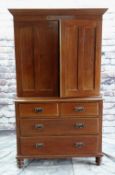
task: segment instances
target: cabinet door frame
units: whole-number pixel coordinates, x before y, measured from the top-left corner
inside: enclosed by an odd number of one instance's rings
[[[15,21],[14,25],[15,35],[15,46],[16,64],[16,68],[17,86],[17,92],[18,96],[36,96],[40,97],[47,96],[58,96],[59,92],[59,77],[58,73],[59,67],[59,60],[57,59],[59,56],[59,21],[54,19],[55,20],[47,20],[43,19],[45,20],[31,21]],[[51,37],[49,37],[47,38],[51,40],[51,47],[53,47],[53,42],[56,46],[52,54],[52,61],[54,64],[54,68],[50,69],[55,72],[53,74],[49,73],[51,74],[53,79],[51,83],[52,89],[52,91],[45,92],[46,88],[42,89],[44,90],[40,92],[38,88],[38,83],[36,83],[38,77],[36,74],[38,73],[37,69],[38,69],[35,62],[39,56],[37,49],[37,44],[41,42],[39,40],[37,43],[36,39],[38,37],[34,35],[37,35],[36,31],[38,26],[38,30],[41,30],[43,26],[44,27],[49,28],[49,32],[51,32]],[[32,37],[32,41],[29,41],[29,43],[32,47],[31,51],[30,49],[31,54],[30,58],[32,63],[32,66],[34,66],[33,71],[33,76],[32,74],[34,80],[33,81],[33,88],[31,88],[29,89],[28,87],[24,89],[23,82],[22,63],[21,59],[22,59],[23,59],[23,54],[21,58],[21,52],[24,52],[27,56],[26,52],[28,51],[25,51],[24,50],[24,45],[22,49],[21,46],[21,42],[23,43],[23,39],[21,35],[21,32],[23,32],[24,27],[27,27],[27,31],[32,30]],[[43,55],[46,56],[46,53]],[[41,29],[39,29],[39,25],[40,27]],[[39,39],[42,39],[42,37],[40,36],[41,38]],[[22,41],[20,41],[20,39],[21,37],[21,39]],[[50,53],[49,51],[46,52]],[[46,73],[43,74],[46,75]],[[41,60],[43,57],[42,55],[42,57]],[[54,62],[53,60],[54,57]],[[27,49],[28,50],[28,46]]]
[[[101,95],[99,94],[100,88],[100,80],[101,62],[101,45],[102,27],[102,20],[100,19],[62,19],[60,25],[60,96],[63,97],[82,97]],[[83,26],[85,27],[85,25],[91,27],[89,26],[93,26],[95,29],[95,50],[94,54],[95,60],[94,80],[94,89],[92,90],[86,90],[82,89],[82,85],[80,84],[78,84],[79,86],[77,90],[74,89],[75,91],[69,93],[69,92],[66,86],[67,77],[66,76],[66,59],[65,54],[68,49],[66,48],[67,38],[66,38],[67,33],[65,32],[67,29],[68,24],[70,25],[77,26],[78,24],[78,27]],[[78,70],[78,80],[76,81],[79,81],[81,76],[80,73],[78,65],[77,64]],[[80,50],[78,50],[78,58],[76,59],[79,59],[80,55]],[[78,45],[80,42],[81,41],[78,41]],[[79,45],[78,46],[79,48]],[[70,73],[71,75],[71,72]]]

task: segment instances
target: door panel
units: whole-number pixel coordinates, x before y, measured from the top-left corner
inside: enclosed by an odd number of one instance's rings
[[[48,22],[50,21],[46,22],[42,22],[41,21],[42,25],[36,25],[35,28],[35,59],[36,65],[35,63],[36,81],[36,88],[40,96],[50,96],[55,95],[53,96],[58,96],[58,24],[56,21],[52,22]]]
[[[35,88],[34,71],[34,63],[33,46],[33,30],[31,25],[23,24],[16,23],[15,28],[15,36],[16,54],[16,59],[17,65],[16,63],[17,69],[17,82],[18,94],[21,95],[25,92],[29,90],[29,91],[33,92]]]
[[[34,22],[30,22],[22,23],[23,22],[16,23],[15,27],[16,39],[15,37],[16,50],[17,72],[17,76],[18,82],[17,86],[18,92],[18,96],[58,96],[58,90],[59,92],[58,83],[58,66],[59,68],[58,61],[58,22],[56,21],[47,21],[43,20],[45,21]]]
[[[97,34],[101,32],[98,21],[84,20],[63,20],[61,23],[61,47],[62,45],[61,52],[61,65],[62,63],[61,70],[62,77],[61,80],[61,96],[64,97],[76,97],[83,96],[98,95],[99,91],[99,88],[100,76],[98,72],[100,69],[99,67],[100,63],[97,67],[97,62],[99,63],[100,57],[99,52],[100,54],[100,36],[101,35]]]
[[[67,27],[66,31],[64,31],[68,33],[66,41],[67,42],[66,45],[67,46],[66,49],[65,53],[66,51],[65,59],[66,57],[65,64],[65,75],[66,77],[65,82],[68,90],[71,91],[71,90],[74,91],[77,89],[78,89],[78,74],[77,76],[78,70],[78,50],[73,47],[74,46],[78,47],[78,29],[72,26],[68,27]],[[76,40],[74,39],[75,37],[76,39]]]

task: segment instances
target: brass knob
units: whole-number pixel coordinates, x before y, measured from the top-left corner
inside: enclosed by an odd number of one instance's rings
[[[78,106],[80,107],[75,107],[74,110],[76,112],[83,112],[84,111],[84,107],[82,107]]]
[[[84,128],[85,126],[85,124],[83,123],[75,123],[74,127],[77,128]]]
[[[38,148],[36,149],[43,148],[44,147],[44,143],[36,143],[35,147]]]
[[[85,146],[86,145],[82,142],[76,142],[74,146],[79,149]]]
[[[44,126],[43,124],[35,124],[35,128],[37,129],[41,129],[45,127]]]
[[[45,110],[41,107],[36,107],[34,110],[36,113],[43,112]]]

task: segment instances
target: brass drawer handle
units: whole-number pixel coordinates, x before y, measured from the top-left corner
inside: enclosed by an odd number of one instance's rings
[[[86,145],[82,142],[77,142],[77,144],[76,142],[74,146],[79,149],[85,146]]]
[[[34,110],[36,113],[43,112],[45,110],[41,107],[36,107]]]
[[[44,143],[36,143],[36,145],[35,145],[37,149],[42,148],[44,147]]]
[[[85,124],[83,123],[75,123],[74,127],[77,128],[84,128],[85,126]]]
[[[74,110],[76,112],[83,112],[84,111],[84,107],[75,107]]]
[[[35,124],[35,128],[37,129],[41,129],[45,127],[44,126],[43,124]]]

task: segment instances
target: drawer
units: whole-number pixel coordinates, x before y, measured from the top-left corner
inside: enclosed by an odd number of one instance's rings
[[[94,116],[99,115],[99,104],[98,102],[94,102],[90,103],[86,102],[88,103],[62,103],[60,107],[61,107],[61,115],[64,116],[72,115],[77,116],[83,116],[83,115],[87,116],[92,115],[90,116],[96,115]]]
[[[19,112],[21,117],[30,117],[34,116],[32,117],[45,116],[58,116],[58,104],[56,103],[27,103],[29,104],[25,103],[27,104],[19,104]]]
[[[45,137],[30,138],[32,137],[26,138],[21,138],[21,155],[28,156],[42,156],[63,155],[61,156],[77,155],[90,154],[97,153],[98,147],[98,137],[96,136],[59,136],[55,137],[51,136],[49,137],[43,136]]]
[[[78,119],[74,118],[69,119],[65,118],[66,119],[21,119],[20,122],[20,128],[21,136],[29,136],[46,135],[63,135],[70,134],[68,135],[75,134],[73,135],[82,134],[97,134],[99,131],[99,119],[95,118],[91,119],[87,119],[81,118],[83,119],[77,118]]]

